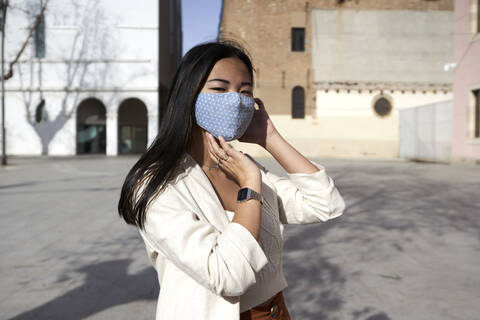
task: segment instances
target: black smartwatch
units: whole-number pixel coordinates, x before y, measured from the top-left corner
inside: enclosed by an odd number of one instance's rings
[[[255,199],[260,201],[261,205],[263,205],[262,197],[261,194],[260,194],[253,190],[247,187],[243,188],[241,188],[238,192],[237,198],[237,202],[243,202],[250,199]]]

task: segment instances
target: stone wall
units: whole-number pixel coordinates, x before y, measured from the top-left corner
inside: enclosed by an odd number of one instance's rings
[[[448,101],[411,108],[400,111],[399,116],[399,157],[406,159],[411,159],[424,161],[449,162],[451,154],[452,130],[452,122],[453,104],[451,100]]]

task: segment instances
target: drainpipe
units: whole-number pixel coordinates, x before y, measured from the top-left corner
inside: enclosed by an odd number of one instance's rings
[[[4,75],[4,57],[5,35],[5,25],[6,13],[8,5],[8,0],[1,0],[1,9],[2,19],[0,29],[1,27],[1,87],[2,95],[1,93],[2,115],[2,158],[1,162],[2,166],[7,166],[6,143],[5,117],[5,98]]]

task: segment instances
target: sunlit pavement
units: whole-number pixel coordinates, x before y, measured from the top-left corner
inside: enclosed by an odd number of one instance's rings
[[[293,319],[366,319],[373,320],[396,319],[480,319],[480,167],[386,161],[314,159],[325,166],[336,182],[347,203],[347,209],[343,216],[325,223],[285,227],[284,269],[289,285],[284,291],[287,304]],[[35,158],[10,158],[11,166],[0,169],[0,231],[2,235],[0,246],[0,319],[154,319],[156,299],[159,291],[155,272],[148,262],[143,243],[135,229],[127,225],[118,217],[116,209],[120,188],[127,171],[135,161],[134,157],[82,157],[59,159]],[[269,159],[256,159],[274,172],[281,173],[277,164]]]

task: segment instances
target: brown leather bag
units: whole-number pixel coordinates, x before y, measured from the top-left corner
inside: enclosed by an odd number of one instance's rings
[[[283,295],[283,291],[278,292],[269,302],[261,304],[241,313],[240,316],[240,320],[273,320],[271,319],[280,320],[291,320]]]

